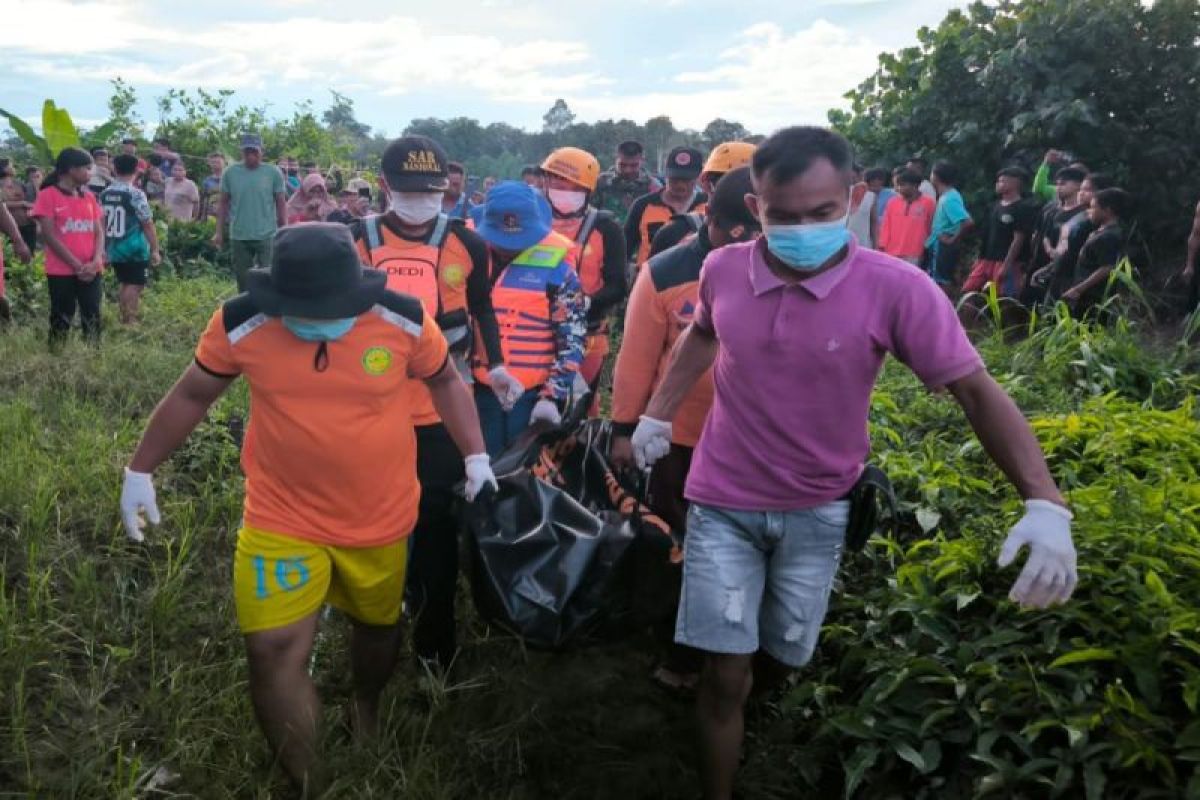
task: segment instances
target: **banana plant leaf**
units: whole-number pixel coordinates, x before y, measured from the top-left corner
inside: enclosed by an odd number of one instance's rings
[[[50,153],[55,156],[67,147],[78,147],[80,143],[78,131],[66,109],[58,108],[52,100],[47,99],[43,107],[43,135]]]
[[[8,124],[21,140],[34,149],[39,159],[44,165],[54,160],[44,138],[36,133],[29,124],[19,117],[4,109],[0,109],[0,116],[4,117]]]

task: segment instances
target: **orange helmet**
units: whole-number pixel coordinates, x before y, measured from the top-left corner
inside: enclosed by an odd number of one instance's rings
[[[749,165],[757,146],[746,142],[726,142],[718,145],[710,154],[703,168],[703,173],[726,173],[738,168]]]
[[[554,150],[540,166],[544,172],[569,180],[590,191],[594,191],[600,174],[600,166],[598,160],[591,154],[581,149],[573,147],[564,147]]]

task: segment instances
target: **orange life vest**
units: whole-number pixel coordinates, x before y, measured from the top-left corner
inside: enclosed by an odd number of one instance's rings
[[[552,230],[542,241],[518,255],[498,276],[492,288],[492,301],[497,319],[504,362],[508,372],[522,384],[527,391],[541,386],[546,382],[557,359],[557,342],[550,298],[552,287],[559,285],[575,267],[577,248],[571,240]],[[486,351],[477,337],[473,366],[474,378],[481,383],[490,385]]]
[[[466,293],[467,280],[473,268],[472,257],[459,237],[450,235],[451,220],[444,214],[439,214],[432,231],[425,241],[412,241],[399,236],[385,226],[379,214],[363,218],[363,235],[358,241],[360,256],[368,266],[386,272],[388,290],[412,295],[420,300],[426,312],[435,319],[447,340],[452,358],[462,373],[466,373],[466,361],[471,341]],[[411,381],[404,397],[411,406],[414,425],[434,424],[439,421],[427,388],[421,382]]]
[[[588,207],[585,213],[579,217],[561,218],[556,217],[553,221],[554,231],[574,241],[579,248],[577,271],[584,294],[590,297],[603,289],[603,267],[605,254],[603,236],[595,227],[601,213],[596,208]]]

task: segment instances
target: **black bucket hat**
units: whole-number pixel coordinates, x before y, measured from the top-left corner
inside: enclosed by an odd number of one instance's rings
[[[314,222],[283,227],[274,236],[273,258],[270,269],[252,269],[247,276],[247,287],[250,297],[260,311],[268,316],[292,316],[316,319],[335,319],[359,316],[372,308],[386,292],[386,275],[381,271],[362,267],[349,228],[339,223],[318,223]]]

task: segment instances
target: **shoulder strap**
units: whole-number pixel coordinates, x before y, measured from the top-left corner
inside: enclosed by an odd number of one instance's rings
[[[368,253],[381,246],[382,240],[380,228],[381,222],[380,215],[376,214],[372,214],[363,219],[364,229]]]
[[[445,239],[449,227],[450,219],[446,213],[442,212],[438,214],[435,225],[428,241],[430,245],[440,249]]]
[[[575,238],[576,243],[585,247],[594,229],[600,213],[595,207],[589,207],[583,219]]]

